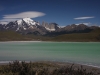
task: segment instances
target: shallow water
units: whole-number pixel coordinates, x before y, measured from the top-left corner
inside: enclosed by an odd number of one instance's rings
[[[92,65],[96,66],[100,66],[100,43],[98,42],[0,42],[0,60],[1,62],[17,60],[30,61],[58,61],[67,62],[78,63]]]

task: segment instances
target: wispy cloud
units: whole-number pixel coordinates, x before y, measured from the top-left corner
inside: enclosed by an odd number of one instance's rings
[[[24,18],[29,17],[29,18],[33,18],[40,17],[46,15],[45,13],[34,11],[26,11],[28,12],[23,12],[15,14],[11,14],[3,15],[3,19],[0,20],[1,23],[6,23],[12,21],[13,21]]]
[[[0,24],[7,24],[9,22],[4,21],[2,21],[4,22],[0,21]]]
[[[23,12],[16,14],[12,14],[6,15],[5,14],[3,18],[23,18],[27,17],[34,18],[44,16],[45,14],[41,12],[33,11],[29,11],[27,12]]]
[[[1,20],[0,21],[14,21],[19,19],[13,19],[15,18],[11,19],[7,18],[8,19],[5,18]]]
[[[6,24],[11,21],[15,21],[19,19],[7,19],[5,18],[1,20],[0,21],[1,24]]]
[[[90,16],[88,17],[81,17],[73,18],[76,20],[87,19],[96,18],[94,16]]]

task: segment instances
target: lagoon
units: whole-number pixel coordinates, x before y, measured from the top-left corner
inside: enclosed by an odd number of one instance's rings
[[[17,60],[22,61],[52,61],[67,62],[76,63],[89,65],[96,66],[100,67],[100,42],[38,42],[30,41],[32,42],[27,41],[27,42],[16,41],[14,42],[0,42],[0,62],[4,62]]]

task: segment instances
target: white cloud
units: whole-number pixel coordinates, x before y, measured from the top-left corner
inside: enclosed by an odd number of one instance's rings
[[[3,22],[7,21],[7,22],[11,21],[20,20],[15,18],[11,19],[7,18],[8,19],[5,18],[1,20],[0,19],[1,22],[5,21]]]
[[[0,22],[0,24],[7,24],[9,22],[4,21],[2,22]]]
[[[19,19],[3,19],[1,20],[0,21],[1,24],[6,24],[11,21],[15,21]]]
[[[73,18],[76,20],[86,19],[95,18],[94,16],[89,16],[91,17],[81,17]]]
[[[2,18],[7,18],[11,19],[16,18],[27,18],[25,17],[34,18],[44,16],[45,14],[41,12],[33,11],[26,11],[28,12],[23,12],[16,14],[3,15],[4,17]]]
[[[5,24],[11,21],[15,21],[23,18],[29,17],[30,18],[34,18],[44,16],[45,14],[41,12],[33,11],[26,11],[28,12],[23,12],[15,14],[2,15],[4,16],[3,19],[0,20],[0,23]]]

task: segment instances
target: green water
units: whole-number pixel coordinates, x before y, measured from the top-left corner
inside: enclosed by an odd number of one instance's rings
[[[98,42],[0,42],[0,61],[7,61],[18,60],[33,61],[56,61],[69,62],[80,63],[85,64],[96,65],[100,66],[100,43]]]

